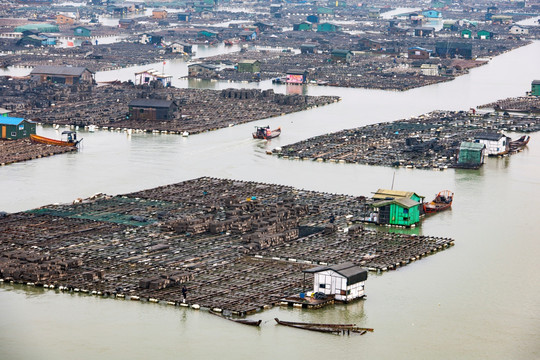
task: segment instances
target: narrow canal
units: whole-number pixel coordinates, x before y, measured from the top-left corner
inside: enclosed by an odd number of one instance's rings
[[[534,78],[540,78],[540,41],[495,58],[489,64],[451,82],[403,92],[307,86],[303,88],[274,87],[279,92],[299,91],[312,95],[329,94],[342,96],[342,102],[321,108],[189,137],[100,131],[93,133],[82,132],[83,146],[80,152],[0,167],[0,182],[9,192],[0,199],[0,210],[12,212],[56,202],[67,202],[99,192],[113,194],[124,193],[205,175],[284,184],[307,189],[366,196],[381,187],[389,187],[395,171],[395,188],[414,191],[430,198],[439,190],[450,189],[456,193],[453,209],[426,219],[414,232],[456,238],[455,247],[393,272],[370,276],[366,284],[368,300],[312,312],[277,308],[253,316],[265,320],[260,331],[218,319],[206,313],[152,304],[145,304],[5,285],[0,286],[0,302],[5,310],[0,320],[0,351],[8,359],[61,358],[73,353],[80,359],[107,358],[141,358],[159,354],[160,358],[276,358],[297,358],[308,355],[386,359],[395,358],[433,359],[450,358],[529,359],[539,356],[540,308],[538,259],[540,255],[538,211],[540,176],[540,135],[534,134],[526,150],[510,158],[490,159],[480,171],[449,170],[430,171],[282,160],[264,154],[267,150],[316,135],[371,123],[400,119],[437,109],[463,110],[497,99],[525,94]],[[274,326],[273,317],[289,320],[325,322],[352,322],[375,329],[374,333],[359,337],[337,337]],[[253,125],[282,126],[282,136],[268,143],[250,139]],[[227,88],[233,84],[178,81],[180,86]],[[170,62],[164,70],[179,78],[186,64]],[[97,75],[104,79],[131,78],[133,72],[120,71]],[[53,128],[39,128],[45,136],[57,133]],[[264,82],[253,86],[272,87],[272,83]]]

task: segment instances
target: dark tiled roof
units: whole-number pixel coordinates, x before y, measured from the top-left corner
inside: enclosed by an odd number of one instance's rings
[[[344,263],[332,266],[321,266],[305,270],[303,272],[310,273],[315,273],[328,270],[332,270],[343,276],[347,278],[348,282],[348,286],[366,280],[369,272],[365,269],[350,262]]]
[[[31,74],[40,74],[57,75],[80,76],[84,73],[85,70],[91,71],[84,67],[73,67],[59,66],[43,65],[41,66],[36,66],[31,72]]]
[[[169,100],[151,99],[135,99],[135,100],[130,101],[129,106],[142,107],[165,108],[169,108],[173,103],[174,102]]]

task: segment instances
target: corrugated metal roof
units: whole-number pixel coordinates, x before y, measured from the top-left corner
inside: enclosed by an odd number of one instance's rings
[[[45,65],[41,65],[35,67],[30,74],[38,74],[57,75],[80,76],[84,73],[85,70],[92,72],[85,67],[73,67],[61,66]]]
[[[14,32],[22,32],[26,30],[34,31],[47,32],[58,32],[59,30],[58,26],[52,24],[44,23],[41,23],[37,24],[28,24],[19,26],[14,29]]]
[[[402,198],[398,198],[390,200],[385,200],[377,202],[372,204],[372,206],[376,208],[381,207],[392,204],[397,204],[407,209],[420,205],[420,203],[409,198],[408,198],[400,197]]]
[[[477,135],[476,134],[475,139],[483,140],[496,141],[497,141],[504,137],[505,135],[498,133],[481,133]]]
[[[347,278],[348,282],[348,286],[366,280],[368,275],[368,271],[362,267],[358,266],[351,262],[347,262],[341,264],[330,266],[321,266],[305,270],[303,271],[306,273],[315,273],[323,271],[330,270],[334,271]]]
[[[152,99],[135,99],[130,102],[128,106],[146,107],[163,108],[168,108],[172,105],[173,101],[168,100]]]
[[[481,151],[484,147],[485,149],[485,145],[483,144],[471,142],[462,142],[460,145],[460,151],[463,150],[468,150]]]
[[[24,118],[10,117],[0,117],[0,124],[5,125],[19,125],[22,121],[26,120]]]
[[[257,62],[261,62],[258,60],[243,60],[238,63],[241,64],[239,63],[245,64],[255,64]]]
[[[196,64],[192,64],[188,65],[188,68],[191,67],[197,66],[205,68],[212,70],[214,70],[218,69],[218,66],[212,65],[210,64],[198,63]]]
[[[410,198],[414,195],[415,195],[421,198],[424,198],[424,196],[419,195],[414,192],[400,191],[396,190],[378,189],[376,193],[374,194],[373,198],[377,200],[381,200],[389,198],[399,198],[401,197],[406,198]]]
[[[286,74],[297,75],[303,75],[307,73],[307,71],[305,70],[295,69],[291,69],[289,70],[288,70]]]
[[[351,53],[351,54],[353,53],[349,50],[341,49],[335,49],[333,50],[332,51],[332,55],[345,55]]]

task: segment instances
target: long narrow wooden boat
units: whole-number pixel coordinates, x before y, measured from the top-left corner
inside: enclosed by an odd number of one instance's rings
[[[369,331],[369,332],[373,332],[375,330],[371,328],[366,328],[358,327],[354,324],[331,324],[313,323],[293,322],[280,320],[277,318],[274,320],[280,325],[301,329],[310,331],[314,331],[326,333],[343,333],[348,332],[359,333],[362,335]]]
[[[509,142],[509,150],[511,153],[520,151],[523,148],[528,144],[530,140],[530,136],[525,135],[516,140],[512,141]]]
[[[31,141],[38,143],[48,144],[49,145],[64,146],[75,147],[80,142],[78,141],[65,141],[53,139],[33,134],[31,134],[30,137]]]
[[[454,193],[448,190],[440,191],[436,196],[434,200],[428,203],[424,203],[424,213],[432,213],[441,211],[447,209],[451,207],[453,201]]]
[[[234,322],[246,325],[253,326],[260,326],[262,320],[239,319],[231,318],[232,317],[223,316],[222,314],[209,310],[209,313],[224,319]]]

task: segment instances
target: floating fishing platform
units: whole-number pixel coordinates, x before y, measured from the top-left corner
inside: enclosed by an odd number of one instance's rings
[[[351,261],[364,268],[378,272],[396,269],[454,245],[453,239],[439,237],[393,234],[366,229],[358,223],[363,215],[363,204],[357,197],[302,190],[287,186],[204,177],[179,183],[117,196],[100,194],[68,204],[44,206],[33,210],[0,215],[0,279],[67,292],[77,292],[89,295],[185,307],[219,309],[240,317],[279,305],[281,300],[303,292],[306,275],[311,282],[314,275],[302,273],[306,269]],[[185,304],[181,290],[183,285],[188,289]]]
[[[318,299],[311,297],[303,297],[299,294],[291,296],[281,299],[279,305],[282,306],[286,306],[305,309],[318,309],[335,303],[335,297],[332,295],[328,295],[323,299]]]

